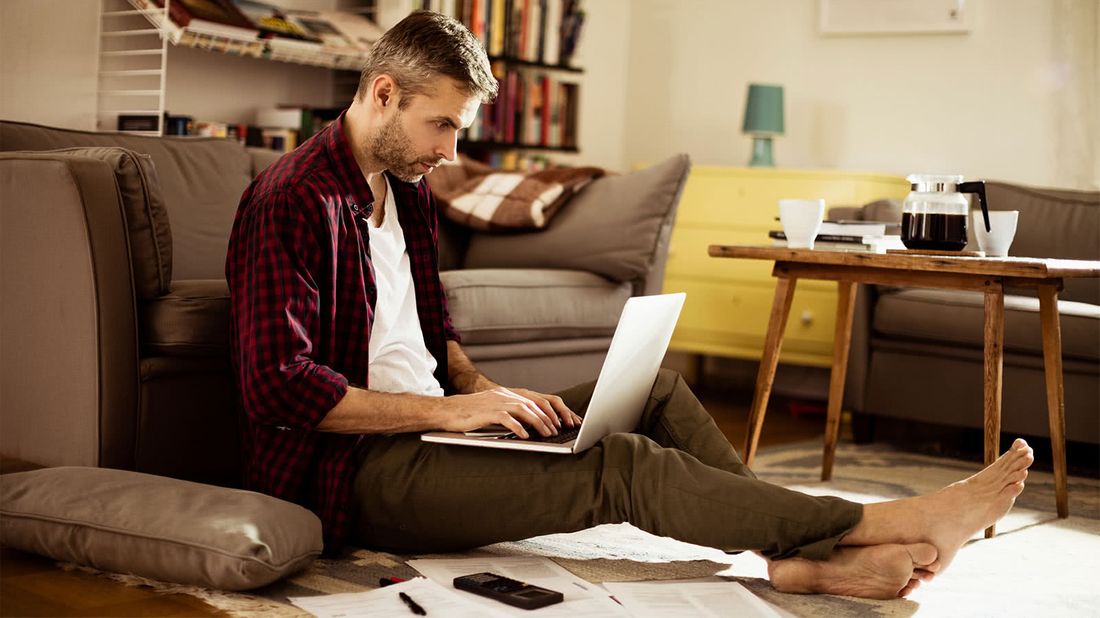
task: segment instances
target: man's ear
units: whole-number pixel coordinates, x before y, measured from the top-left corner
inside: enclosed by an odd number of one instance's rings
[[[398,88],[395,82],[391,76],[385,74],[381,74],[376,77],[372,83],[370,92],[372,105],[379,107],[379,112],[390,106],[396,105],[398,98]]]

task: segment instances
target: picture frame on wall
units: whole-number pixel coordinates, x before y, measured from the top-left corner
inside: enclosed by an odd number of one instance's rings
[[[819,29],[822,35],[829,36],[931,34],[967,34],[973,29],[973,4],[978,0],[819,0]]]

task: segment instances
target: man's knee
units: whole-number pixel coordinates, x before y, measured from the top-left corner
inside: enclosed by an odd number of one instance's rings
[[[651,390],[651,397],[660,400],[666,399],[676,390],[680,388],[689,388],[680,373],[674,370],[662,368],[659,371],[653,387]]]
[[[607,436],[600,443],[604,450],[604,456],[605,462],[617,467],[631,467],[648,454],[660,449],[659,445],[647,436],[635,433],[615,433]]]

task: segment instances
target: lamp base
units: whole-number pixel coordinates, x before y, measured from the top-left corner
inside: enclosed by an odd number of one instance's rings
[[[749,167],[775,167],[772,150],[772,136],[753,136],[753,144],[752,157],[749,163]]]

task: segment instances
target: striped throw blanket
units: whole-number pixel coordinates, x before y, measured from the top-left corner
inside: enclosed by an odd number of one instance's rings
[[[551,169],[530,173],[516,173],[494,172],[470,178],[452,188],[435,194],[444,215],[454,221],[480,231],[525,231],[542,229],[569,199],[592,180],[605,174],[604,169],[593,167]]]

